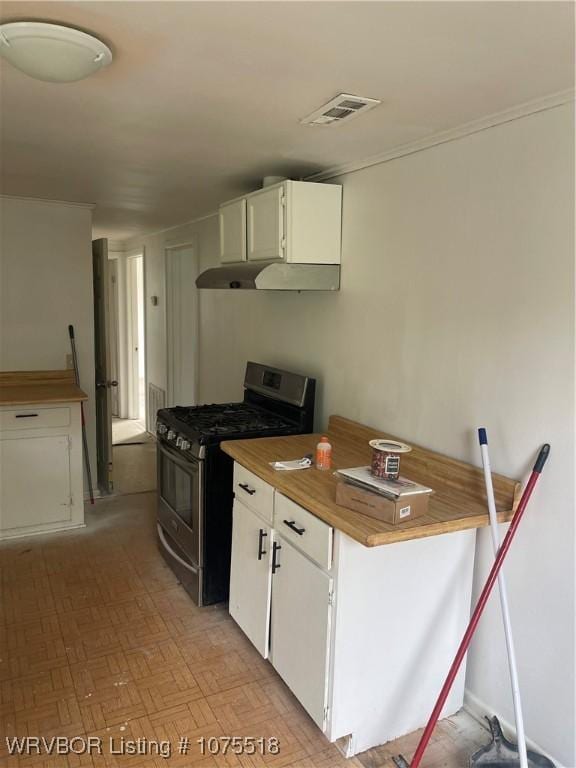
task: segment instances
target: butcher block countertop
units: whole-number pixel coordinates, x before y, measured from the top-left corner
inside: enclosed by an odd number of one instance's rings
[[[297,503],[324,521],[367,547],[371,547],[489,525],[482,469],[414,445],[411,441],[387,434],[335,415],[330,417],[327,435],[333,447],[333,470],[370,464],[371,455],[368,440],[381,437],[408,442],[413,450],[401,458],[401,474],[434,490],[429,502],[429,513],[425,516],[393,525],[364,515],[336,504],[335,497],[337,480],[332,471],[320,471],[314,468],[294,471],[276,471],[268,463],[279,460],[292,460],[314,452],[320,434],[227,441],[221,443],[221,449],[236,461]],[[493,473],[493,483],[500,522],[510,520],[519,500],[521,483]]]
[[[77,402],[87,400],[87,394],[75,384],[74,370],[63,370],[61,371],[18,371],[0,372],[0,406]]]

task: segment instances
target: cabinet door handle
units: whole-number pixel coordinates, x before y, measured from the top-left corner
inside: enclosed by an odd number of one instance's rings
[[[282,549],[281,545],[276,542],[273,542],[272,565],[272,574],[274,574],[281,566],[277,561],[276,557],[278,550]]]
[[[305,528],[299,528],[294,521],[283,520],[283,523],[292,530],[296,533],[301,536],[305,533]]]
[[[17,414],[16,413],[15,418],[21,419],[19,418],[27,418],[38,417],[38,414],[36,413],[26,413],[22,414]]]
[[[241,488],[247,493],[252,496],[256,493],[256,490],[252,488],[247,484],[243,483],[239,483],[239,487]]]
[[[269,534],[263,529],[259,529],[258,556],[258,560],[261,560],[264,555],[266,554],[266,550],[263,549],[263,542],[264,538]]]

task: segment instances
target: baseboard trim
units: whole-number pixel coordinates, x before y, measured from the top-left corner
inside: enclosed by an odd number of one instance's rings
[[[464,709],[476,720],[482,725],[486,727],[485,717],[497,716],[504,730],[515,740],[516,736],[516,730],[514,725],[510,723],[504,718],[466,688],[464,698]],[[548,758],[555,764],[556,768],[567,768],[559,760],[545,750],[531,739],[527,737],[526,742],[528,748]]]

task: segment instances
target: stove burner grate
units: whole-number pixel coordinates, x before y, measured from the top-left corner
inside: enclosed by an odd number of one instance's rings
[[[218,404],[189,407],[177,406],[169,410],[173,416],[190,430],[205,436],[238,433],[248,433],[259,431],[276,430],[294,426],[291,422],[281,417],[244,403],[232,403],[228,404]]]

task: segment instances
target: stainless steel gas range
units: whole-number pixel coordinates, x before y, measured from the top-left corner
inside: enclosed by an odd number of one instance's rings
[[[315,389],[314,379],[248,361],[244,383],[244,397],[243,402],[162,409],[157,413],[158,489],[157,528],[160,551],[196,603],[201,606],[228,599],[231,540],[233,492],[233,461],[218,448],[222,440],[241,439],[313,432]]]

